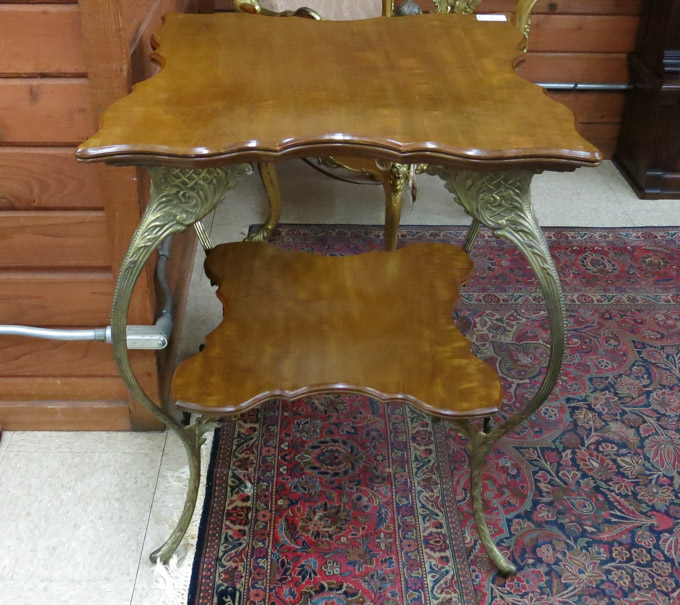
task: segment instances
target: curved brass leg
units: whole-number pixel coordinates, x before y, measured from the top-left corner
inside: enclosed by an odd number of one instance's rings
[[[282,203],[282,199],[277,174],[273,163],[258,163],[258,169],[260,177],[267,193],[269,208],[269,215],[265,223],[255,232],[246,237],[245,241],[267,241],[280,220]]]
[[[200,447],[203,433],[207,428],[205,419],[200,419],[192,425],[185,427],[149,398],[136,379],[130,363],[126,340],[126,324],[130,301],[135,285],[144,265],[153,252],[167,236],[182,231],[211,211],[234,184],[239,176],[250,170],[247,164],[213,169],[199,170],[158,167],[148,168],[151,179],[151,199],[124,259],[115,289],[111,320],[114,356],[122,378],[135,398],[179,436],[187,452],[190,469],[190,484],[183,512],[180,521],[167,542],[151,556],[152,561],[160,560],[166,563],[180,543],[193,513],[200,479]]]
[[[563,297],[558,275],[543,234],[534,215],[530,198],[530,184],[534,173],[530,171],[518,171],[502,173],[490,172],[477,172],[431,167],[428,172],[439,175],[445,182],[447,189],[453,193],[455,198],[477,222],[490,228],[496,237],[502,237],[514,243],[523,254],[536,275],[547,307],[550,330],[550,353],[545,376],[533,398],[518,412],[487,434],[480,432],[478,437],[470,428],[464,430],[471,442],[471,469],[478,469],[478,480],[481,480],[481,467],[486,456],[497,440],[537,411],[551,393],[560,375],[566,342],[566,317]],[[502,573],[506,573],[496,560],[496,548],[492,545],[487,532],[487,538],[482,539],[489,554]],[[483,517],[483,506],[480,489],[476,496],[478,509],[475,513],[476,521]]]
[[[489,557],[502,575],[511,575],[516,573],[517,569],[500,551],[492,539],[486,520],[484,512],[484,500],[482,494],[482,471],[488,455],[493,449],[494,440],[490,440],[484,432],[479,430],[472,424],[466,421],[452,422],[455,428],[466,436],[468,441],[467,446],[470,458],[470,492],[473,514],[478,531],[480,539]]]
[[[191,424],[183,428],[179,435],[187,454],[189,470],[189,478],[184,506],[178,523],[170,536],[163,545],[150,554],[150,560],[154,563],[159,561],[166,565],[172,556],[180,545],[190,523],[195,509],[200,484],[201,472],[201,447],[205,440],[203,434],[210,426],[205,418],[201,417]]]
[[[385,195],[385,223],[384,242],[385,250],[389,251],[396,250],[397,244],[398,233],[400,222],[404,190],[410,174],[408,165],[391,163],[385,166],[377,164],[378,170],[374,173],[379,179],[384,187]]]
[[[473,218],[470,228],[466,236],[466,238],[462,247],[465,252],[469,253],[478,235],[481,224],[477,219]]]

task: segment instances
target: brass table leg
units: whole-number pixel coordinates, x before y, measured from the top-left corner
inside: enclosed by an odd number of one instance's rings
[[[341,167],[352,171],[364,173],[376,179],[383,186],[385,199],[385,214],[384,247],[386,251],[396,250],[403,202],[403,194],[408,182],[412,182],[415,169],[408,165],[389,162],[385,163],[367,158],[352,158],[340,156],[331,158],[326,163],[330,166]]]
[[[184,446],[188,457],[190,474],[188,490],[183,511],[177,526],[166,543],[151,555],[151,560],[167,563],[181,542],[192,516],[195,507],[200,479],[200,447],[204,440],[203,433],[208,430],[211,420],[200,416],[193,424],[185,427],[149,398],[138,382],[131,368],[126,340],[126,325],[130,301],[136,283],[143,267],[153,252],[167,236],[183,231],[211,211],[235,183],[239,176],[251,170],[246,164],[220,168],[201,170],[155,167],[148,167],[151,179],[151,198],[123,262],[115,289],[111,320],[114,356],[122,378],[135,398],[179,436]]]
[[[440,176],[455,199],[473,218],[473,223],[465,243],[466,250],[471,247],[480,225],[490,228],[496,237],[502,237],[514,243],[524,255],[537,277],[547,308],[551,338],[549,359],[545,376],[533,398],[517,413],[495,428],[481,431],[468,421],[454,422],[454,427],[467,436],[470,461],[472,505],[481,540],[487,552],[501,573],[506,575],[516,573],[516,568],[498,549],[491,539],[484,515],[484,504],[481,492],[481,474],[486,457],[500,438],[537,411],[551,393],[559,377],[566,343],[566,316],[559,278],[543,234],[534,215],[530,199],[530,184],[534,173],[530,171],[498,172],[478,172],[436,167],[430,167],[427,172]]]
[[[280,220],[282,204],[282,200],[280,188],[274,163],[257,163],[259,174],[266,191],[269,205],[269,215],[265,223],[255,232],[246,237],[245,241],[267,241]]]
[[[406,184],[409,179],[409,166],[395,163],[391,163],[384,167],[380,164],[376,162],[378,170],[372,173],[381,181],[384,188],[385,196],[385,223],[384,242],[385,250],[390,251],[396,250],[399,226],[400,224],[403,200],[403,195]]]

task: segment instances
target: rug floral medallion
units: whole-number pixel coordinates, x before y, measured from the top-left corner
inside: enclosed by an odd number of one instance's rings
[[[274,401],[224,424],[215,442],[189,603],[229,605],[263,604],[338,605],[475,605],[669,605],[680,601],[680,230],[653,227],[623,230],[566,228],[545,230],[567,296],[568,342],[563,374],[554,393],[537,414],[500,441],[484,470],[486,514],[494,540],[518,567],[518,574],[504,579],[496,573],[477,537],[468,494],[468,460],[464,441],[450,427],[404,405],[384,405],[364,397],[332,395],[289,402]],[[477,273],[465,287],[454,317],[478,356],[496,368],[505,383],[504,416],[511,414],[536,391],[548,356],[547,316],[531,272],[515,248],[483,232],[472,251]],[[372,227],[282,226],[273,242],[284,248],[339,255],[381,249],[381,229]],[[466,230],[461,227],[415,227],[402,229],[400,245],[415,241],[461,243]]]

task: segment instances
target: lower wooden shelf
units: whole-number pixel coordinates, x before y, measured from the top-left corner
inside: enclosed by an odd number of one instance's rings
[[[220,245],[211,251],[205,263],[206,274],[218,287],[218,296],[224,307],[224,320],[208,337],[204,351],[180,364],[173,381],[173,395],[179,407],[192,412],[219,415],[237,413],[272,398],[291,398],[335,391],[355,392],[388,401],[406,401],[434,415],[458,418],[484,417],[496,412],[502,397],[500,381],[494,370],[471,353],[469,342],[456,328],[451,317],[460,289],[472,272],[472,262],[461,248],[443,244],[413,244],[392,252],[372,252],[354,256],[330,257],[301,252],[283,251],[265,242],[245,242]]]

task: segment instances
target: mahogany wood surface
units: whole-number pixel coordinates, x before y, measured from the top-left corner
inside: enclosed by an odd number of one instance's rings
[[[346,153],[393,160],[498,167],[509,163],[564,169],[599,163],[600,153],[576,132],[571,112],[516,75],[513,64],[518,55],[519,34],[510,23],[478,22],[475,16],[429,15],[399,19],[383,18],[349,22],[278,19],[242,14],[169,15],[157,36],[159,60],[165,65],[159,74],[137,86],[132,94],[113,104],[104,115],[99,132],[79,147],[78,159],[105,159],[113,163],[155,163],[204,167],[230,161],[255,161],[337,153],[339,146]]]
[[[443,416],[470,417],[494,413],[501,400],[500,380],[492,368],[472,355],[468,341],[454,326],[452,314],[460,286],[472,273],[472,261],[460,248],[441,244],[414,244],[392,252],[376,252],[344,257],[331,257],[301,252],[283,251],[266,243],[243,242],[218,246],[209,255],[204,266],[211,281],[219,285],[218,296],[225,308],[225,318],[215,331],[208,335],[205,350],[180,365],[173,382],[173,395],[179,407],[211,413],[235,413],[274,397],[293,397],[339,390],[368,394],[384,401],[407,401],[431,413]]]

